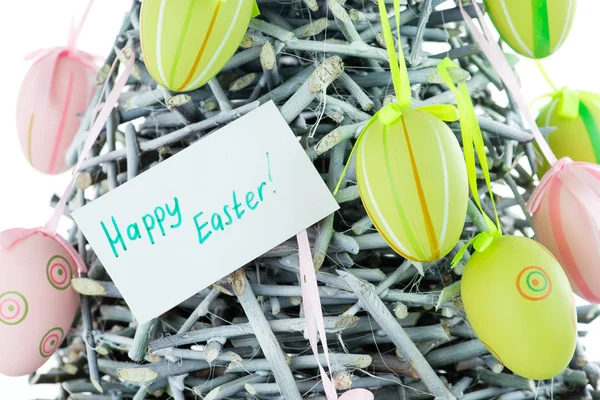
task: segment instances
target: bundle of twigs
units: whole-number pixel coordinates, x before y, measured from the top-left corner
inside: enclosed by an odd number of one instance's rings
[[[141,59],[139,36],[139,3],[134,0],[98,79],[99,88],[108,80],[109,87],[115,76],[108,76],[109,67],[124,48],[137,58],[129,83],[91,154],[80,170],[69,209],[79,207],[172,156],[209,133],[273,99],[331,189],[336,185],[353,142],[371,116],[394,97],[376,2],[367,0],[258,0],[262,16],[253,20],[239,51],[209,84],[189,93],[174,93],[156,85]],[[83,295],[81,313],[58,356],[61,365],[48,373],[31,375],[30,384],[61,382],[61,398],[82,399],[272,399],[325,398],[315,361],[305,336],[298,272],[298,249],[293,239],[273,249],[244,268],[205,289],[157,319],[139,326],[120,294],[80,232],[74,227],[70,238],[90,267],[87,276],[74,280],[74,287]],[[466,321],[460,298],[460,280],[464,263],[451,270],[449,261],[463,244],[486,225],[471,201],[462,240],[447,258],[417,267],[394,252],[374,228],[359,198],[351,166],[345,187],[335,196],[342,208],[309,230],[331,356],[333,380],[339,392],[351,388],[369,388],[377,399],[454,398],[466,399],[598,398],[600,367],[587,359],[580,345],[569,368],[553,381],[534,382],[506,371],[477,338]],[[468,86],[479,111],[502,227],[509,234],[533,235],[524,204],[533,188],[536,164],[531,135],[524,127],[512,103],[502,107],[492,95],[493,86],[502,91],[502,84],[462,25],[461,15],[451,0],[409,0],[401,16],[401,33],[415,105],[453,103],[455,97],[442,82],[435,67],[447,55],[461,65],[453,79],[469,77]],[[74,165],[101,92],[100,88],[67,157]],[[600,313],[595,305],[578,307],[579,323],[589,323]],[[161,296],[161,287],[146,287],[148,296]],[[458,122],[449,125],[460,136]]]

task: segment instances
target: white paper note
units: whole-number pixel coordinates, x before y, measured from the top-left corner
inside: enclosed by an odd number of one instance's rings
[[[140,323],[159,316],[186,299],[337,210],[339,206],[274,104],[269,102],[192,145],[179,153],[74,212],[73,217]]]

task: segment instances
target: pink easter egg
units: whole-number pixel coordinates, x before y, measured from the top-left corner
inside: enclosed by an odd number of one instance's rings
[[[0,242],[4,244],[14,242],[0,250],[0,355],[0,374],[12,376],[21,376],[31,373],[44,364],[59,347],[65,338],[78,308],[79,296],[72,287],[71,280],[76,273],[79,260],[74,259],[75,250],[59,236],[53,237],[38,230],[23,236],[24,229],[11,229],[0,233]]]
[[[65,160],[65,154],[80,126],[81,118],[85,112],[93,94],[95,85],[94,79],[95,73],[89,64],[84,63],[74,52],[65,50],[57,57],[52,53],[45,55],[32,65],[23,80],[17,102],[17,127],[21,148],[29,163],[38,171],[48,174],[57,174],[68,170]]]
[[[600,165],[584,162],[574,162],[566,157],[559,160],[545,175],[529,200],[528,209],[532,214],[533,226],[537,240],[550,250],[560,263],[568,276],[573,291],[579,296],[593,303],[600,303]]]

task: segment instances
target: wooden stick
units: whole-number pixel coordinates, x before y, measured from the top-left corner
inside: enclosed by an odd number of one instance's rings
[[[404,355],[412,360],[414,369],[426,385],[435,395],[445,399],[453,399],[455,398],[441,381],[434,371],[424,358],[386,307],[376,294],[376,289],[370,284],[342,271],[338,271],[338,274],[342,276],[359,298],[362,305],[377,322],[393,341],[396,346],[402,351]]]
[[[256,337],[259,341],[260,346],[266,358],[272,366],[275,378],[281,389],[282,393],[286,399],[292,400],[301,398],[300,394],[294,384],[294,379],[288,366],[281,348],[272,331],[253,293],[249,283],[243,270],[238,270],[232,274],[232,286],[248,319]]]
[[[489,352],[481,342],[477,339],[475,339],[432,351],[425,357],[432,367],[438,367],[455,363],[459,361],[469,359],[478,356],[489,354]]]
[[[117,288],[113,282],[107,281],[97,281],[92,279],[86,278],[73,278],[71,282],[74,290],[81,294],[89,296],[101,296],[113,298],[122,298],[122,296]]]
[[[150,335],[156,321],[157,320],[153,319],[138,326],[136,330],[132,345],[128,353],[129,358],[133,361],[142,361],[145,357],[147,353],[148,349],[148,344],[150,340]]]

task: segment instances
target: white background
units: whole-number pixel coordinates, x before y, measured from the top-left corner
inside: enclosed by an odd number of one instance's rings
[[[26,161],[20,150],[15,129],[15,103],[21,81],[28,67],[23,57],[30,52],[40,48],[65,44],[72,12],[80,15],[86,2],[82,0],[18,0],[7,2],[0,15],[0,71],[2,92],[0,99],[0,230],[16,227],[32,227],[44,224],[51,213],[49,199],[53,193],[61,194],[68,180],[68,174],[57,176],[45,176],[32,169]],[[543,62],[558,87],[564,86],[596,92],[600,92],[600,81],[596,61],[597,35],[597,17],[600,13],[600,3],[596,0],[579,0],[573,29],[570,36],[559,52]],[[79,42],[80,48],[105,57],[111,47],[125,11],[129,9],[131,2],[127,0],[102,0],[95,3]],[[0,400],[26,400],[36,398],[52,398],[56,390],[52,386],[28,387],[25,378],[11,378],[0,376]],[[532,62],[522,61],[520,68],[525,94],[530,100],[550,90],[544,83]],[[596,321],[585,340],[591,359],[600,360],[600,321]]]

